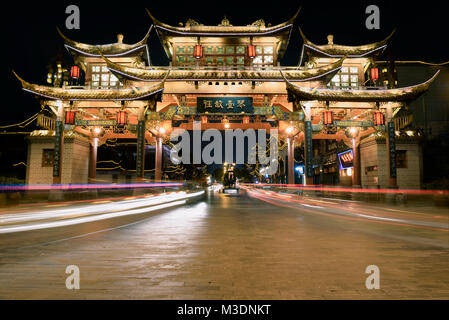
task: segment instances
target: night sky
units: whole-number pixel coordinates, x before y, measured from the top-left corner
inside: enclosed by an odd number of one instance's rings
[[[316,44],[327,44],[326,36],[330,33],[334,34],[334,44],[359,45],[383,40],[394,28],[398,30],[389,43],[394,57],[399,60],[422,60],[432,62],[443,62],[449,60],[447,41],[448,22],[446,1],[426,1],[419,4],[414,1],[311,1],[180,1],[148,1],[71,1],[48,2],[38,1],[28,4],[21,1],[15,1],[3,9],[3,29],[3,48],[7,50],[7,56],[3,63],[3,93],[1,125],[21,121],[37,112],[40,106],[34,97],[22,91],[19,83],[11,73],[12,68],[27,81],[45,84],[47,63],[62,49],[67,62],[71,61],[70,56],[63,46],[63,41],[56,31],[56,26],[60,27],[64,34],[76,41],[92,44],[103,44],[116,42],[117,33],[124,33],[124,43],[134,43],[142,39],[152,23],[145,11],[146,7],[161,21],[174,25],[191,18],[205,25],[218,25],[225,14],[233,25],[246,25],[263,18],[267,24],[275,25],[289,19],[300,5],[302,10],[295,22],[295,26],[282,65],[297,65],[303,43],[296,26],[301,27],[308,38]],[[65,30],[65,8],[71,4],[79,5],[81,13],[81,30]],[[381,14],[381,30],[367,30],[365,26],[365,7],[371,3],[379,6]],[[148,43],[153,64],[167,65],[168,61],[157,37],[153,31]]]

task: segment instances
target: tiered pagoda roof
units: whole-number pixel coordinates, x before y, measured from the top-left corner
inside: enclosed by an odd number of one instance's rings
[[[279,37],[281,42],[278,51],[278,56],[282,57],[285,52],[291,32],[294,21],[300,12],[300,7],[292,18],[280,24],[273,26],[266,26],[264,20],[260,19],[249,25],[245,26],[233,26],[226,17],[222,20],[221,24],[217,26],[206,26],[190,19],[182,26],[172,26],[162,22],[155,18],[147,8],[147,12],[154,24],[156,30],[162,42],[168,57],[171,58],[171,54],[169,48],[169,44],[172,38],[179,37],[253,37],[272,36]]]
[[[151,97],[159,94],[160,95],[164,89],[164,84],[168,73],[166,73],[165,78],[157,84],[140,88],[110,89],[91,89],[87,90],[83,89],[70,89],[55,87],[44,86],[30,83],[24,80],[13,71],[14,74],[21,83],[24,91],[32,93],[40,97],[51,100],[74,101],[115,101],[145,100]]]
[[[387,37],[383,40],[378,42],[364,45],[355,46],[341,45],[333,43],[333,36],[331,36],[331,42],[325,45],[318,45],[311,42],[304,34],[300,27],[299,30],[304,42],[304,48],[308,55],[312,57],[318,57],[316,56],[324,57],[339,58],[345,56],[349,58],[353,58],[366,57],[380,54],[385,49],[387,45],[387,41],[392,37],[395,32],[395,30]]]
[[[437,71],[429,80],[417,85],[408,87],[391,89],[367,90],[341,90],[321,88],[306,88],[295,85],[284,76],[284,79],[287,85],[287,90],[289,95],[289,99],[295,98],[301,101],[315,100],[318,101],[331,101],[354,102],[407,102],[415,99],[427,91],[430,85],[441,71]]]
[[[141,68],[131,67],[114,63],[105,57],[103,57],[109,70],[117,75],[117,76],[139,81],[154,81],[161,78],[169,69],[170,73],[166,81],[205,81],[209,80],[234,81],[284,81],[278,68],[254,70],[248,69],[236,70],[180,69],[176,69],[160,67]],[[288,69],[284,69],[285,76],[292,81],[309,81],[321,78],[331,79],[333,75],[339,71],[343,63],[344,57],[338,61],[321,67],[306,69],[300,69],[294,68]]]
[[[91,57],[95,57],[100,58],[99,49],[106,57],[120,57],[142,55],[145,60],[149,62],[149,54],[148,50],[147,41],[151,32],[153,26],[151,26],[144,38],[140,41],[134,44],[126,44],[122,42],[123,36],[118,34],[118,39],[117,43],[100,45],[95,45],[82,43],[72,40],[67,37],[57,28],[58,32],[65,42],[65,46],[72,54],[76,56]]]

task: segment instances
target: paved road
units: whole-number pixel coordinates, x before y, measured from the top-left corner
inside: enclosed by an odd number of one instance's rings
[[[313,199],[253,190],[237,196],[210,193],[204,201],[130,218],[126,217],[65,227],[10,234],[0,235],[0,299],[257,299],[397,299],[436,298],[449,299],[449,216],[448,209],[395,207],[331,199]],[[81,273],[81,290],[68,290],[65,286],[67,265],[78,265]],[[380,290],[368,290],[365,286],[367,265],[377,265],[380,270]]]

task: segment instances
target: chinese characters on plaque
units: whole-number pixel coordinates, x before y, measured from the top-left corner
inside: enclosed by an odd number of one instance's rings
[[[197,97],[197,107],[198,113],[254,113],[253,102],[252,97]]]

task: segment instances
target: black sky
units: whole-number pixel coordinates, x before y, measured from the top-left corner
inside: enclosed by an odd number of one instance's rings
[[[296,21],[287,52],[281,64],[286,65],[296,65],[299,59],[302,43],[297,27],[299,25],[311,41],[320,44],[326,43],[326,35],[332,33],[335,43],[353,45],[366,44],[384,39],[394,28],[398,29],[390,44],[394,58],[402,60],[421,60],[433,62],[441,62],[449,60],[447,41],[449,15],[447,1],[427,1],[423,2],[407,1],[290,1],[185,1],[149,0],[109,2],[105,1],[81,1],[37,2],[27,3],[16,1],[3,9],[3,49],[8,51],[2,79],[6,82],[3,87],[3,115],[0,120],[0,125],[8,124],[14,121],[22,120],[38,111],[39,106],[35,99],[28,94],[23,93],[17,80],[12,76],[11,69],[15,70],[27,81],[45,84],[46,65],[63,47],[63,42],[56,31],[56,26],[60,27],[67,36],[82,43],[101,44],[116,42],[116,34],[124,33],[124,43],[134,43],[142,39],[152,23],[145,11],[146,7],[162,21],[174,25],[192,18],[204,24],[218,25],[225,14],[233,25],[247,25],[258,19],[264,19],[266,23],[277,24],[289,19],[300,5],[302,9]],[[72,3],[78,5],[81,11],[81,30],[65,30],[65,8]],[[381,30],[367,30],[365,26],[365,8],[370,4],[378,5],[381,12]],[[167,64],[167,59],[154,32],[149,40],[152,63],[157,64]],[[64,50],[64,54],[70,62],[70,55]]]

